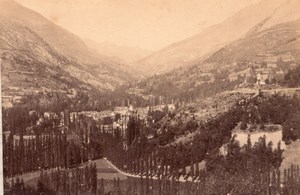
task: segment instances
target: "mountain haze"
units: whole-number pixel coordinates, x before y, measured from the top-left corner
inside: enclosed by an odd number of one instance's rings
[[[144,49],[136,47],[122,46],[109,42],[105,42],[99,43],[95,41],[86,38],[85,42],[87,46],[99,53],[110,58],[111,60],[115,60],[117,62],[121,64],[125,64],[129,65],[151,54],[151,51]]]

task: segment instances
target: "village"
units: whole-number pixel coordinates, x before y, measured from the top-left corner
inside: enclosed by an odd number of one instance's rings
[[[255,56],[261,60],[255,60],[253,61],[249,60],[247,64],[248,68],[238,72],[233,72],[227,77],[231,81],[238,80],[240,76],[245,78],[244,83],[240,86],[250,86],[254,84],[257,86],[261,86],[271,84],[275,84],[282,79],[284,75],[288,70],[296,67],[297,65],[293,56],[290,52],[283,54],[278,54],[274,51],[267,51],[261,54],[258,54]],[[237,63],[232,64],[237,66]]]

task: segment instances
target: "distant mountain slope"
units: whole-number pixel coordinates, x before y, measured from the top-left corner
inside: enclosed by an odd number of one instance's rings
[[[300,62],[300,19],[298,20],[284,23],[276,25],[268,29],[256,32],[253,32],[247,36],[232,43],[228,45],[216,52],[203,63],[210,63],[216,66],[228,65],[243,61],[256,61],[260,62],[266,60],[271,55],[279,58],[284,55],[284,56],[288,55],[292,58],[297,62]]]
[[[289,0],[285,3],[284,3],[279,7],[278,7],[268,20],[266,22],[261,29],[262,30],[264,30],[276,25],[279,24],[283,23],[300,19],[300,11],[299,13],[300,5],[300,1],[298,0]]]
[[[300,1],[296,0],[262,0],[260,3],[248,6],[223,22],[213,26],[194,36],[185,40],[172,44],[136,63],[135,66],[142,68],[147,72],[151,74],[168,72],[168,71],[173,70],[181,66],[185,66],[195,64],[201,62],[206,59],[217,50],[246,35],[250,31],[259,31],[270,27],[281,22],[293,21],[299,17]]]
[[[255,83],[250,79],[257,79],[257,73],[264,74],[266,78],[282,78],[284,74],[290,69],[300,64],[300,19],[296,21],[282,23],[261,31],[254,31],[246,36],[218,50],[205,60],[187,67],[182,67],[167,73],[153,76],[136,83],[135,87],[142,90],[144,95],[148,94],[153,95],[159,95],[165,97],[168,101],[179,99],[182,101],[195,101],[195,99],[214,95],[219,92],[232,89],[248,80],[248,83]]]
[[[109,67],[104,66],[100,67],[96,65],[89,65],[83,64],[64,56],[36,33],[21,23],[0,17],[0,42],[1,40],[0,54],[2,61],[2,85],[5,87],[15,86],[13,87],[20,87],[27,84],[31,87],[38,88],[41,86],[55,90],[75,86],[79,87],[83,84],[85,84],[85,88],[92,89],[96,89],[100,91],[111,89],[121,84],[127,79],[125,75],[123,77],[115,70]]]
[[[87,46],[105,56],[109,57],[119,63],[129,65],[151,54],[151,51],[148,51],[148,50],[135,47],[124,46],[120,46],[110,42],[105,42],[99,43],[95,41],[89,39],[85,39],[87,40],[84,40],[87,45]]]
[[[47,19],[36,12],[27,8],[26,8],[12,0],[2,0],[0,3],[0,15],[12,19],[22,22],[26,26],[34,31],[42,37],[56,49],[63,54],[68,57],[86,61],[91,62],[90,58],[94,59],[88,51],[88,48],[81,39],[72,33],[66,30],[51,22]]]
[[[60,69],[58,75],[60,70],[67,72],[73,78],[83,83],[100,91],[113,89],[117,86],[125,83],[135,78],[124,66],[114,63],[91,51],[80,38],[66,30],[54,24],[39,14],[18,4],[14,1],[0,0],[1,34],[1,59],[4,54],[8,56],[18,56],[17,58],[22,61],[26,61],[29,57],[33,66],[37,67],[43,64],[41,60],[48,63],[49,67],[55,63]],[[14,58],[7,58],[3,64],[4,69],[13,66],[14,71],[19,71],[25,68],[23,63],[19,63],[19,66],[14,66]],[[51,75],[51,69],[43,69],[43,75]],[[23,49],[28,49],[25,53],[19,52]],[[55,51],[55,55],[47,50]],[[12,85],[9,81],[6,85]],[[32,47],[26,48],[28,44]],[[38,53],[35,52],[38,47]],[[54,80],[51,82],[59,82]],[[30,78],[31,75],[26,76]]]
[[[61,90],[66,91],[66,89],[74,88],[78,89],[82,87],[86,89],[91,86],[85,84],[81,81],[70,74],[66,67],[68,67],[70,62],[67,58],[60,54],[38,35],[27,27],[18,22],[12,21],[0,17],[0,45],[1,67],[1,80],[4,94],[8,91],[15,91],[17,96],[21,92],[26,92],[42,91],[42,89]]]

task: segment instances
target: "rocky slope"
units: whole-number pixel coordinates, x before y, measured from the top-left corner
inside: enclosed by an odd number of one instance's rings
[[[1,69],[1,79],[4,93],[10,89],[14,89],[17,91],[29,91],[42,90],[43,88],[57,90],[61,90],[74,87],[78,89],[79,87],[90,88],[91,86],[78,79],[71,75],[69,69],[75,68],[78,64],[71,63],[67,58],[59,53],[38,35],[27,27],[15,21],[10,21],[6,19],[0,18],[0,39]]]
[[[100,91],[111,90],[120,85],[135,78],[122,66],[106,59],[91,51],[80,38],[68,31],[54,24],[39,14],[12,1],[4,0],[0,1],[1,33],[0,39],[1,43],[0,53],[2,61],[2,85],[6,87],[18,87],[29,84],[34,86],[33,80],[38,82],[42,86],[55,90],[74,85],[80,86],[83,84],[89,89],[93,88]],[[16,75],[8,76],[12,70]],[[40,85],[36,85],[37,90]],[[24,78],[27,78],[24,84]],[[59,83],[65,85],[56,85]],[[45,80],[45,82],[40,81]]]

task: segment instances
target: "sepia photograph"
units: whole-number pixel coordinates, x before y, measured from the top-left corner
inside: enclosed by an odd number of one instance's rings
[[[0,105],[0,194],[7,195],[300,195],[300,0],[0,0],[0,92],[1,98]]]

